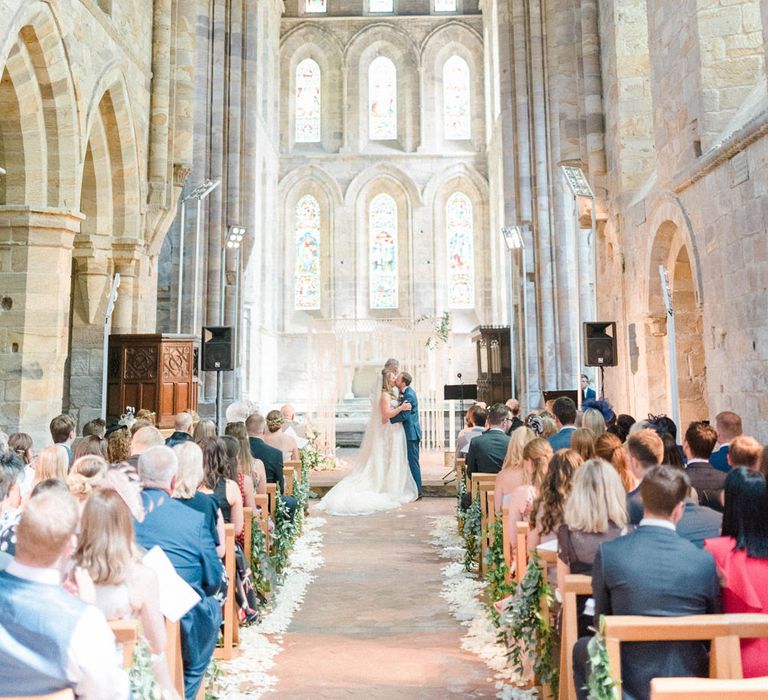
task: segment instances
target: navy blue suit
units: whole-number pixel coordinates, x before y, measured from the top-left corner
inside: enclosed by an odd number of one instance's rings
[[[417,487],[420,496],[422,492],[422,484],[419,457],[419,451],[422,434],[418,413],[418,399],[416,393],[410,385],[402,392],[401,401],[411,403],[411,410],[402,412],[390,419],[390,423],[402,423],[405,431],[407,446],[407,454],[410,471]]]
[[[714,468],[727,474],[730,470],[730,466],[728,463],[729,444],[725,444],[711,454],[709,460],[710,463]]]
[[[151,488],[143,490],[142,496],[145,509],[145,517],[143,522],[134,522],[136,541],[147,550],[158,545],[169,558],[176,571],[201,597],[201,601],[181,618],[181,635],[185,693],[187,699],[195,698],[215,648],[222,619],[222,602],[225,596],[226,588],[222,563],[216,552],[216,548],[203,514],[176,501],[162,490]]]
[[[570,448],[572,435],[576,427],[570,424],[569,426],[565,426],[557,433],[549,437],[548,439],[552,448],[555,452],[561,449],[566,449]]]
[[[282,495],[281,498],[288,510],[292,520],[297,507],[297,503],[294,497],[285,495],[284,473],[283,462],[283,453],[279,450],[267,444],[262,438],[254,437],[249,437],[249,443],[252,456],[256,459],[260,459],[263,462],[267,479],[267,483],[273,483],[278,484]]]

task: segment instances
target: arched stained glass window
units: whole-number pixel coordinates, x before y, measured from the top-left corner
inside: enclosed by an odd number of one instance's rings
[[[375,309],[392,309],[398,307],[398,257],[397,234],[397,206],[392,197],[386,194],[378,194],[371,202],[369,206],[370,285],[370,308]]]
[[[474,308],[474,298],[473,209],[469,198],[461,192],[455,192],[448,200],[446,207],[446,227],[447,237],[449,306],[453,308]]]
[[[327,10],[327,4],[326,0],[305,0],[305,13],[325,13]]]
[[[294,305],[297,310],[311,310],[320,309],[321,296],[320,291],[321,284],[320,267],[320,206],[317,200],[311,195],[305,195],[298,200],[295,212],[296,255],[295,274],[295,300]]]
[[[393,12],[394,8],[394,0],[369,0],[369,12],[374,13],[374,12],[378,13]]]
[[[434,0],[434,8],[435,12],[455,12],[457,9],[457,0]]]
[[[295,142],[300,143],[307,143],[320,142],[321,138],[321,71],[319,65],[313,60],[309,58],[299,62],[296,71],[296,91]]]
[[[368,73],[369,113],[369,140],[393,140],[397,138],[397,75],[394,63],[388,58],[381,56],[371,62]]]
[[[458,56],[453,56],[445,61],[443,68],[443,110],[445,138],[449,140],[465,140],[471,138],[470,82],[470,75],[469,68],[465,60]]]

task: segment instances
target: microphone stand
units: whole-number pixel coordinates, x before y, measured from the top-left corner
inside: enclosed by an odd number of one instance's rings
[[[461,373],[457,373],[457,378],[459,379],[460,389],[460,404],[459,423],[460,425],[459,430],[463,427],[464,413],[465,415],[464,406],[464,385]],[[454,457],[454,465],[442,478],[443,484],[446,485],[457,479],[457,472],[455,464],[455,455]],[[447,478],[452,476],[452,478]]]

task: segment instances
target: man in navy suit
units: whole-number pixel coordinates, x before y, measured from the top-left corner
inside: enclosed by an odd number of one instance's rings
[[[420,442],[422,435],[418,413],[418,403],[417,394],[411,386],[412,377],[409,373],[404,371],[397,376],[395,384],[400,392],[401,402],[408,402],[411,406],[411,410],[402,412],[390,419],[392,423],[402,422],[406,434],[407,454],[410,471],[418,489],[418,497],[422,498],[422,483],[419,459]]]
[[[581,374],[581,399],[582,403],[588,400],[597,399],[595,390],[589,387],[589,380],[586,374]]]
[[[730,443],[737,437],[741,435],[743,430],[741,417],[737,414],[731,411],[724,411],[716,415],[715,420],[715,426],[717,433],[718,447],[712,453],[709,460],[713,467],[718,470],[727,473],[730,469],[730,465],[728,461],[729,447]]]
[[[187,700],[195,698],[215,648],[222,619],[222,603],[226,595],[226,585],[222,563],[216,552],[216,546],[203,514],[172,498],[177,469],[177,459],[172,449],[165,446],[157,446],[149,449],[140,456],[137,468],[144,487],[142,495],[145,512],[144,521],[135,523],[136,542],[148,550],[158,545],[169,558],[176,571],[195,591],[202,599],[181,618],[181,636],[185,694]]]
[[[577,408],[573,400],[565,396],[561,396],[554,401],[552,408],[556,423],[559,428],[559,432],[548,438],[554,452],[560,449],[570,448],[571,444],[572,433],[576,429],[575,424],[577,412]]]

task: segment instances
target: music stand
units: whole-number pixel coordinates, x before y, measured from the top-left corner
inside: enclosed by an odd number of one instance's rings
[[[461,380],[461,374],[457,375],[461,383],[457,385],[444,385],[444,401],[453,401],[458,400],[460,403],[459,424],[462,426],[463,417],[465,413],[464,404],[465,399],[477,401],[477,384],[471,384],[465,385]],[[451,474],[456,472],[455,464],[442,478],[444,485],[453,481],[455,477],[446,481]]]

